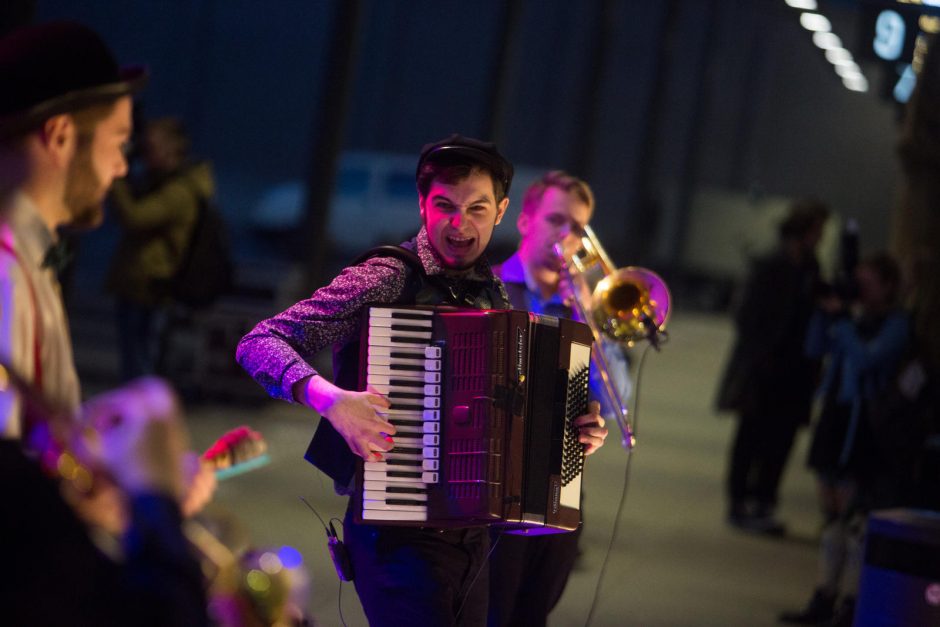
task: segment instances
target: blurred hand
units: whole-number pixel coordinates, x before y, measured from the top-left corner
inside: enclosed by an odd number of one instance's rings
[[[198,513],[211,501],[217,487],[217,481],[214,468],[210,462],[204,460],[194,452],[190,451],[185,454],[183,463],[186,488],[181,505],[181,510],[184,517],[189,517]]]
[[[579,428],[579,440],[584,446],[585,455],[590,455],[597,451],[603,445],[608,434],[608,430],[605,426],[605,419],[600,415],[600,404],[596,401],[591,401],[588,407],[589,413],[583,415],[574,420],[573,424]]]
[[[383,412],[390,407],[390,402],[380,394],[371,389],[365,392],[356,392],[341,389],[320,376],[316,375],[306,381],[301,400],[329,420],[331,424],[344,439],[352,452],[367,461],[375,461],[383,459],[381,453],[391,450],[394,444],[392,438],[396,431],[395,427],[387,421]]]

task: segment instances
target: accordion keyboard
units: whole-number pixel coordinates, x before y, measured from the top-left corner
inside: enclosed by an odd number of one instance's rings
[[[439,482],[441,377],[441,348],[431,345],[432,327],[432,312],[411,309],[371,308],[369,318],[367,373],[367,385],[384,396],[392,403],[385,416],[396,428],[394,449],[384,455],[383,461],[364,461],[363,490],[363,520],[423,521],[428,517],[428,486]]]

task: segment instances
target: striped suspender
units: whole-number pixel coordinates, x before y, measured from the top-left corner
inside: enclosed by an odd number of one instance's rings
[[[34,319],[34,325],[35,329],[34,336],[33,356],[34,360],[34,384],[37,390],[42,390],[42,372],[41,351],[42,329],[36,293],[28,271],[15,249],[6,240],[0,240],[0,248],[8,252],[14,259],[21,268],[25,277],[31,301]]]

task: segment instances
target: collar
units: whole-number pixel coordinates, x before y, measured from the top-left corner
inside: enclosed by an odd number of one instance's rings
[[[517,251],[500,266],[500,277],[504,282],[524,284],[528,292],[531,294],[543,305],[563,302],[560,296],[557,292],[545,299],[541,299],[541,290],[537,283],[528,270]]]
[[[42,219],[34,202],[19,189],[10,198],[4,210],[6,214],[5,220],[12,230],[12,244],[22,258],[24,263],[36,268],[42,267],[47,250],[57,242],[58,238],[48,228]]]
[[[425,227],[422,226],[416,238],[417,248],[417,253],[428,276],[445,275],[445,269],[437,252],[431,244]],[[473,266],[455,276],[463,280],[486,282],[490,281],[494,275],[485,254],[483,254]]]

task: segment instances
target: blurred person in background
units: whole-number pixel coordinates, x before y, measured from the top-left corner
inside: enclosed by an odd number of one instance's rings
[[[793,203],[779,228],[779,244],[773,252],[755,262],[747,280],[735,318],[737,338],[718,391],[717,409],[737,412],[738,424],[730,449],[727,476],[728,522],[740,530],[775,535],[785,533],[785,527],[775,516],[781,478],[798,429],[809,422],[812,400],[818,369],[818,361],[805,355],[803,348],[807,327],[821,283],[816,251],[829,212],[826,206],[816,201],[804,200]]]
[[[553,247],[560,243],[567,257],[579,251],[585,227],[590,221],[594,208],[593,192],[586,182],[562,171],[551,171],[532,184],[526,191],[517,224],[521,238],[517,252],[492,270],[504,282],[512,308],[553,316],[578,319],[572,309],[573,288],[562,279],[562,261]],[[581,532],[580,525],[576,531],[531,537],[493,532],[492,541],[498,540],[490,559],[490,603],[488,624],[493,625],[545,625],[550,612],[560,599],[579,553],[578,543]],[[607,342],[604,347],[611,375],[623,400],[630,396],[630,383],[626,358],[620,346]],[[611,413],[608,407],[603,407],[602,415],[609,418]],[[592,392],[599,388],[592,380]]]
[[[190,139],[181,121],[171,116],[148,121],[140,134],[139,149],[141,165],[140,172],[132,172],[133,180],[115,181],[110,197],[122,234],[109,272],[107,287],[117,298],[117,319],[121,378],[126,381],[158,370],[168,307],[172,304],[171,282],[186,255],[201,207],[214,196],[214,185],[210,163],[192,161],[190,157]]]
[[[817,476],[818,494],[825,521],[820,540],[818,585],[804,611],[782,613],[781,620],[788,623],[851,625],[855,591],[858,583],[865,517],[872,508],[898,506],[904,488],[895,480],[900,476],[892,470],[909,461],[883,448],[876,437],[873,406],[891,386],[904,357],[911,348],[911,327],[908,313],[900,305],[901,274],[897,263],[889,254],[880,252],[864,258],[857,267],[855,277],[857,295],[853,303],[835,291],[823,296],[811,322],[805,350],[814,358],[826,357],[826,367],[819,390],[822,406],[809,452],[808,463]],[[898,422],[890,429],[909,428]]]

